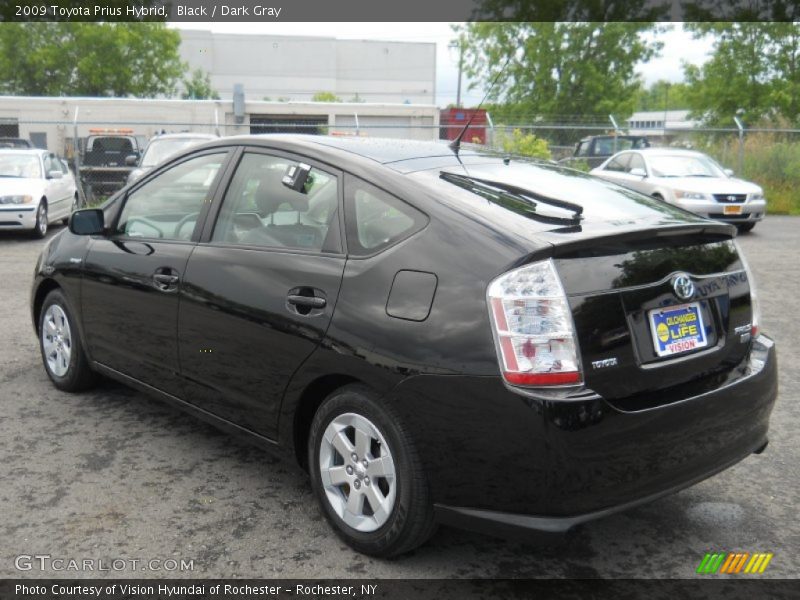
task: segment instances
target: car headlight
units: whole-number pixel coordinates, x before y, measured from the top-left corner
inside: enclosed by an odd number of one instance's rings
[[[33,197],[30,195],[7,195],[5,196],[0,196],[0,204],[28,204],[33,201]]]
[[[759,192],[757,193],[752,193],[748,194],[748,200],[764,200],[765,198],[763,192]]]
[[[710,199],[708,194],[697,192],[685,191],[675,190],[675,197],[679,199],[696,200],[708,200]]]

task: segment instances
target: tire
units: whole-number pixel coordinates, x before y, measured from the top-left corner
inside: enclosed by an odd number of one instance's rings
[[[36,219],[32,233],[34,237],[40,239],[46,236],[48,229],[48,223],[47,204],[45,200],[41,200],[36,210]]]
[[[46,297],[43,303],[38,326],[39,342],[44,368],[53,383],[58,389],[69,392],[75,392],[87,389],[95,383],[96,375],[90,368],[73,314],[61,290],[53,290]]]
[[[391,407],[379,403],[366,387],[358,385],[350,385],[336,391],[322,403],[311,424],[308,447],[310,472],[313,491],[327,520],[346,543],[359,552],[376,557],[388,557],[410,551],[428,540],[436,528],[429,489],[420,458],[414,447],[409,433]]]
[[[741,223],[736,225],[739,232],[740,233],[745,233],[749,232],[755,227],[756,223],[754,222],[750,222],[746,223]]]

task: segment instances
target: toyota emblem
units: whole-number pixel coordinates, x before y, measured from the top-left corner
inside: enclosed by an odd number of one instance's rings
[[[693,297],[695,290],[694,284],[689,276],[684,273],[679,273],[673,277],[672,284],[675,294],[680,300],[688,300]]]

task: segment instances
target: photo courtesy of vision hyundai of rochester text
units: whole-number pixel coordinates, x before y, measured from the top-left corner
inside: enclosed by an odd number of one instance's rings
[[[525,530],[551,535],[694,484],[766,448],[769,418],[778,392],[774,343],[760,331],[757,291],[731,224],[707,219],[639,192],[564,167],[436,143],[294,135],[227,137],[182,151],[114,195],[100,207],[73,212],[68,229],[49,240],[36,266],[30,306],[46,372],[57,388],[77,393],[104,375],[156,396],[278,452],[307,469],[320,509],[337,533],[356,550],[375,556],[399,555],[427,541],[439,523],[495,533]]]

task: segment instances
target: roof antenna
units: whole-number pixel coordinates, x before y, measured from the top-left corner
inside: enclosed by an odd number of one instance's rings
[[[485,101],[493,90],[495,85],[500,77],[504,73],[512,55],[510,53],[503,66],[495,76],[487,91],[478,106],[473,111],[464,128],[460,131],[458,135],[448,146],[458,155],[460,148],[461,141],[471,124],[475,116],[482,106]]]

